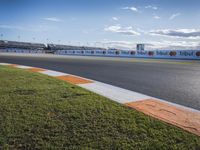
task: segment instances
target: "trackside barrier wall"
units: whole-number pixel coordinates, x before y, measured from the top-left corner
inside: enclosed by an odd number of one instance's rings
[[[199,59],[200,61],[200,50],[164,50],[146,51],[136,51],[118,50],[59,50],[55,52],[55,54],[60,55],[72,55],[91,56],[95,56],[120,57],[130,57],[147,58],[163,58],[182,59]]]
[[[0,52],[3,53],[45,53],[45,51],[43,50],[35,50],[21,49],[14,48],[11,48],[7,49],[0,49]]]
[[[96,49],[92,50],[58,50],[53,54],[62,55],[71,55],[90,56],[96,56],[115,57],[129,57],[148,58],[162,58],[181,59],[193,59],[200,60],[200,50],[156,50],[148,51],[150,50],[144,51],[137,51],[129,50],[131,51],[125,50],[101,50]],[[0,53],[45,53],[45,50],[32,50],[24,49],[12,48],[9,48],[5,49],[0,49]]]

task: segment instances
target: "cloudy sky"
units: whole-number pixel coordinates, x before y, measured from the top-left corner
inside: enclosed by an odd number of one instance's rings
[[[148,49],[200,49],[200,0],[0,0],[0,31],[1,39],[26,41],[50,43],[67,44],[79,45],[100,46],[121,48],[128,49],[134,49],[136,43],[145,43]]]

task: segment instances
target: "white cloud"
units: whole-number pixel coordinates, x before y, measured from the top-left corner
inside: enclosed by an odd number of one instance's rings
[[[44,18],[44,20],[55,22],[62,22],[62,20],[58,18],[54,17],[46,17],[48,18]]]
[[[114,21],[118,21],[120,19],[117,17],[112,17],[113,22]]]
[[[152,18],[159,20],[157,19],[161,19],[161,17],[156,15]]]
[[[122,27],[119,25],[115,25],[113,26],[109,26],[103,29],[106,31],[110,32],[117,33],[125,35],[133,35],[131,36],[136,35],[140,35],[140,33],[134,30],[133,27],[129,26],[130,27]]]
[[[200,36],[200,29],[160,29],[158,30],[152,30],[151,29],[150,34],[155,35],[161,35],[173,37],[186,38],[199,38]]]
[[[117,41],[105,40],[101,42],[98,42],[105,46],[110,48],[125,49],[135,49],[136,45],[136,43],[127,41]]]
[[[200,43],[197,41],[166,41],[166,40],[161,42],[155,41],[151,41],[153,42],[146,43],[146,49],[153,50],[157,49],[162,50],[188,50],[199,49],[200,45]]]
[[[121,9],[130,10],[134,12],[138,12],[138,9],[136,7],[132,6],[133,7],[125,7]]]
[[[158,8],[158,7],[150,5],[144,7],[147,9],[150,8],[150,9],[157,10]]]
[[[181,15],[180,13],[174,13],[176,14],[172,14],[169,18],[169,20],[172,20]]]
[[[153,41],[145,43],[144,41],[146,51],[147,50],[180,50],[188,50],[199,49],[200,47],[200,42],[198,41],[168,41],[166,40],[161,42],[159,41]],[[117,41],[105,40],[97,43],[99,43],[107,47],[120,49],[135,50],[136,48],[136,44],[140,42],[124,41]]]

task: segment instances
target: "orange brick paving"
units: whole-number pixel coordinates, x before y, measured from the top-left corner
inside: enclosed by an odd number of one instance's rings
[[[29,68],[28,70],[32,71],[33,72],[45,71],[45,69],[37,68]]]
[[[63,80],[73,84],[81,84],[92,83],[92,81],[85,79],[70,75],[65,75],[67,76],[63,76],[55,77],[61,80]]]
[[[175,106],[167,103],[152,99],[148,99],[150,100],[145,100],[134,102],[129,103],[125,104],[127,106],[131,108],[133,108],[144,113],[148,115],[156,118],[166,122],[172,124],[185,130],[200,136],[200,114],[199,112],[195,112],[178,107]]]
[[[10,64],[7,66],[13,67],[17,67],[19,65],[14,64]]]

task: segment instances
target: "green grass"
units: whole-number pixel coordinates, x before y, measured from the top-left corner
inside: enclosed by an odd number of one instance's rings
[[[62,81],[39,74],[17,69],[0,66],[0,149],[85,149],[143,149],[150,149],[154,150],[159,149],[163,150],[167,149],[171,150],[176,149],[184,150],[185,149],[191,150],[200,149],[200,138],[194,135],[160,121],[147,116],[137,111],[133,110],[111,101],[103,97]]]

